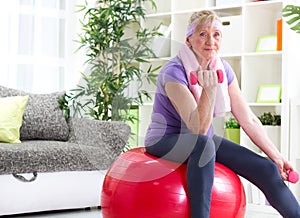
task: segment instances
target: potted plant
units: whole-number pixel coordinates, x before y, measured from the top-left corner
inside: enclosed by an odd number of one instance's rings
[[[261,122],[263,125],[274,126],[280,126],[281,124],[281,115],[274,114],[270,112],[265,112],[260,116],[258,116],[258,118]]]
[[[64,99],[59,100],[61,109],[65,111],[66,119],[71,116],[88,117],[99,120],[106,120],[123,121],[134,127],[138,121],[137,113],[133,113],[132,109],[142,105],[144,101],[152,97],[147,90],[142,89],[143,83],[156,83],[156,78],[155,71],[159,70],[160,66],[153,68],[149,60],[156,55],[150,46],[153,38],[162,35],[158,30],[160,25],[155,26],[150,29],[142,28],[140,24],[145,17],[144,3],[149,2],[155,10],[156,9],[155,0],[97,0],[94,6],[89,6],[87,1],[82,5],[79,6],[78,12],[85,14],[81,20],[82,28],[82,32],[79,36],[78,42],[80,45],[78,50],[84,49],[86,56],[87,73],[82,73],[83,82],[73,89],[68,92]],[[150,63],[145,67],[140,67],[140,63]],[[137,135],[136,128],[132,128],[132,134]]]
[[[240,143],[240,126],[236,119],[233,117],[231,117],[225,121],[225,137],[230,140],[238,144]]]
[[[258,116],[258,118],[264,126],[265,129],[272,142],[279,148],[281,141],[281,115],[269,112],[264,112],[262,115]]]
[[[80,49],[84,49],[87,57],[86,63],[89,70],[87,73],[82,73],[83,83],[68,92],[64,99],[60,99],[61,107],[66,113],[66,117],[73,116],[87,116],[99,120],[113,120],[134,122],[137,119],[130,112],[131,107],[143,104],[144,99],[151,98],[149,93],[141,88],[144,82],[151,83],[155,83],[156,77],[154,73],[159,67],[153,68],[151,64],[145,69],[140,67],[140,63],[149,62],[148,59],[155,56],[149,45],[153,37],[161,35],[158,31],[159,25],[150,29],[142,28],[140,24],[141,20],[145,18],[145,11],[142,3],[146,1],[150,1],[154,8],[156,3],[152,0],[97,0],[95,6],[89,7],[86,0],[84,5],[79,6],[79,12],[84,13],[83,19],[81,21],[83,31],[79,36]],[[133,95],[127,93],[134,88]]]

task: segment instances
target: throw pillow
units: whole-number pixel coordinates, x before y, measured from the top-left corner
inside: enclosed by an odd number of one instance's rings
[[[63,111],[59,107],[58,99],[64,96],[65,92],[58,92],[47,94],[36,94],[28,93],[18,90],[0,86],[0,97],[12,96],[21,95],[19,96],[29,95],[27,106],[24,113],[22,126],[20,130],[20,139],[23,140],[37,139],[48,140],[55,140],[64,141],[68,140],[69,133],[69,129],[68,124],[64,117]]]
[[[2,142],[13,143],[21,143],[20,138],[20,128],[22,124],[22,119],[26,105],[28,101],[28,96],[17,96],[13,97],[10,97],[0,98],[0,141]]]

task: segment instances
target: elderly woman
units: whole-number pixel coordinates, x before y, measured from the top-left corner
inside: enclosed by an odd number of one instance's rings
[[[267,135],[261,123],[248,106],[240,90],[235,74],[229,64],[218,56],[222,38],[222,25],[219,17],[212,11],[207,10],[194,13],[191,17],[186,36],[186,42],[181,48],[177,56],[166,63],[160,72],[158,78],[151,122],[148,128],[145,141],[146,151],[150,154],[169,160],[187,164],[187,176],[188,194],[192,218],[209,218],[212,187],[213,183],[215,161],[223,164],[239,175],[245,178],[258,187],[263,192],[270,203],[284,217],[296,218],[300,216],[300,208],[298,202],[284,182],[287,178],[288,172],[293,171],[293,167],[280,153]],[[212,121],[215,116],[222,116],[230,110],[248,136],[269,158],[265,158],[241,146],[214,134],[212,126]]]

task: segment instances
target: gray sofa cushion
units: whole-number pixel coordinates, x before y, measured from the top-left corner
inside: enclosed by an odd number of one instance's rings
[[[108,168],[112,162],[122,151],[129,138],[131,130],[129,125],[123,122],[119,121],[109,121],[93,120],[85,118],[70,118],[69,122],[70,130],[70,136],[68,142],[72,142],[81,145],[86,145],[87,147],[91,147],[100,148],[99,153],[98,153],[101,157],[102,162],[101,165],[104,169]]]
[[[22,144],[16,144],[0,143],[0,174],[24,173],[41,172],[79,171],[94,170],[103,169],[108,169],[103,164],[103,155],[100,147],[96,147],[80,145],[73,143],[58,141],[34,140],[27,141],[23,141]]]
[[[68,125],[64,117],[63,112],[59,107],[58,98],[63,97],[66,92],[59,92],[48,94],[36,94],[28,93],[18,90],[0,86],[0,97],[15,96],[21,95],[19,96],[29,95],[29,99],[23,116],[23,120],[22,125],[20,131],[20,137],[21,141],[24,140],[35,139],[52,140],[56,140],[67,141],[69,134],[69,130]]]
[[[71,129],[69,141],[37,140],[26,140],[19,144],[0,143],[0,174],[43,172],[78,171],[93,170],[103,170],[108,169],[111,164],[122,151],[130,135],[130,126],[124,122],[112,121],[102,121],[83,118],[72,118],[68,121]]]

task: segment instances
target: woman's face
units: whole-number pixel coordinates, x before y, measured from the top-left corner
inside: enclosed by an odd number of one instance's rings
[[[222,38],[222,36],[220,28],[218,28],[218,25],[205,25],[203,26],[195,29],[194,33],[189,37],[187,39],[187,44],[192,48],[196,55],[199,61],[203,60],[203,58],[207,61],[209,62],[212,58],[218,54]]]

